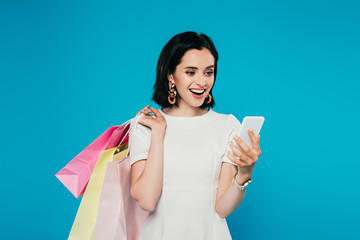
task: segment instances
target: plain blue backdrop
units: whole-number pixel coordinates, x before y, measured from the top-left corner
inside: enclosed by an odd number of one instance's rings
[[[158,108],[151,100],[157,59],[163,46],[175,34],[190,30],[210,35],[219,51],[218,74],[213,92],[216,102],[214,111],[235,115],[241,122],[244,116],[262,115],[266,118],[261,134],[262,154],[253,172],[253,184],[239,207],[227,220],[233,239],[360,239],[359,176],[358,138],[359,132],[359,102],[360,11],[359,2],[346,0],[328,1],[301,0],[297,1],[186,1],[0,1],[1,154],[1,239],[67,239],[81,199],[77,199],[53,176],[82,150],[111,125],[119,125],[131,118],[142,108],[148,104]]]

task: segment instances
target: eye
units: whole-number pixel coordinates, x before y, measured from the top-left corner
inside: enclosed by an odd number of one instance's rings
[[[206,73],[205,71],[206,75],[210,76],[215,72],[211,71],[207,71]]]
[[[193,76],[194,73],[195,75],[195,72],[191,71],[186,71],[186,74],[188,74],[192,76]]]

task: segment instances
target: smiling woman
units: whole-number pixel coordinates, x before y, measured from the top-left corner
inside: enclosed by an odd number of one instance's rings
[[[183,108],[179,105],[184,104],[191,105],[195,104],[199,106],[203,105],[205,98],[209,95],[214,83],[214,64],[215,59],[211,53],[207,48],[200,49],[202,50],[192,49],[187,51],[182,58],[181,63],[177,65],[174,73],[169,73],[168,76],[169,81],[176,86],[174,90],[178,92],[178,108]]]
[[[175,36],[165,45],[158,60],[156,81],[154,87],[153,100],[163,108],[158,110],[151,107],[153,115],[149,115],[150,111],[149,104],[136,115],[143,114],[137,122],[133,122],[129,138],[131,173],[131,195],[139,204],[142,209],[149,211],[149,215],[145,222],[140,234],[140,240],[191,239],[224,240],[232,239],[225,218],[231,214],[240,204],[246,191],[246,187],[251,181],[251,174],[255,163],[260,155],[259,138],[255,138],[254,134],[249,132],[254,149],[249,149],[240,140],[236,140],[246,153],[242,153],[234,144],[228,144],[239,130],[241,125],[234,115],[217,113],[211,109],[215,104],[212,92],[216,77],[218,54],[213,43],[207,35],[190,32],[185,32]],[[235,157],[229,153],[230,149],[234,152]]]
[[[164,108],[169,108],[178,107],[181,101],[180,99],[184,90],[188,91],[192,88],[201,90],[205,89],[204,97],[212,98],[211,101],[200,102],[199,108],[203,109],[215,106],[215,101],[212,97],[212,88],[215,83],[217,68],[218,53],[213,43],[209,37],[204,34],[199,35],[194,32],[186,32],[175,36],[164,46],[164,47],[158,59],[156,81],[154,85],[153,100],[158,104]],[[168,101],[169,91],[174,92],[174,101]],[[183,90],[184,84],[189,83],[195,80],[195,82],[192,86],[188,85]],[[208,86],[205,86],[205,80],[207,80]],[[179,90],[179,94],[177,94],[177,90]],[[184,96],[188,96],[188,92]]]

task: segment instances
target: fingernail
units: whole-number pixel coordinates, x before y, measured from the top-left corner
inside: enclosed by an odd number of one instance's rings
[[[239,139],[239,138],[236,134],[234,137],[235,139]]]

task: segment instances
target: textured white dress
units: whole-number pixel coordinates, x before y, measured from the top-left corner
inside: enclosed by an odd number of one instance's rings
[[[215,203],[220,171],[223,162],[235,164],[227,158],[226,153],[230,148],[228,143],[239,130],[241,125],[237,118],[231,114],[223,114],[217,113],[211,109],[206,113],[200,116],[190,117],[177,117],[168,115],[159,109],[160,113],[166,118],[167,126],[164,141],[164,155],[163,186],[161,195],[154,211],[149,213],[141,232],[139,240],[220,240],[227,240],[232,239],[225,219],[219,217],[215,210]],[[136,122],[132,123],[132,129],[129,134],[130,154],[130,164],[142,159],[147,159],[151,138],[151,129]]]

